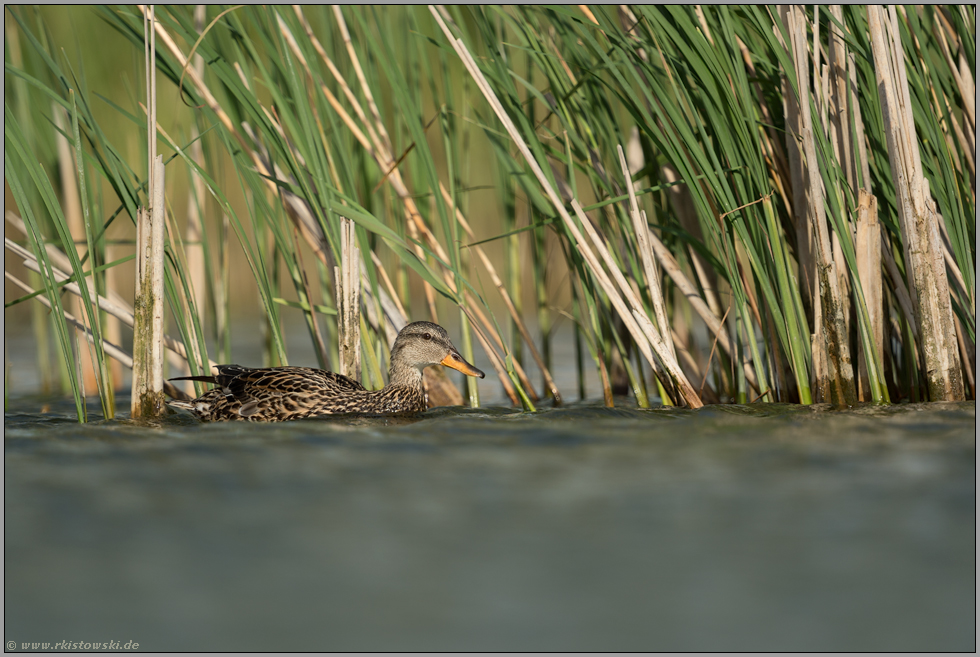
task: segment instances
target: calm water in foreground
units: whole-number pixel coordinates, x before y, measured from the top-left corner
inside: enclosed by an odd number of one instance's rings
[[[350,419],[266,425],[230,424],[202,425],[182,414],[153,427],[118,421],[75,424],[70,404],[41,415],[38,399],[14,399],[5,415],[5,641],[24,642],[136,642],[146,650],[969,650],[975,650],[976,514],[975,403],[861,408],[844,412],[779,405],[713,407],[698,412],[576,406],[527,414],[508,409],[435,409],[417,420]]]

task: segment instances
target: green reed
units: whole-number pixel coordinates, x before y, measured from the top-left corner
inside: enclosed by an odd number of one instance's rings
[[[230,299],[240,293],[255,300],[267,331],[270,363],[288,363],[282,326],[295,318],[305,323],[320,367],[336,367],[334,266],[341,262],[339,216],[354,220],[365,273],[361,331],[364,383],[381,384],[390,336],[385,309],[400,305],[408,311],[399,321],[460,316],[464,356],[483,348],[510,398],[531,409],[549,390],[555,326],[573,323],[579,393],[584,393],[584,352],[591,354],[608,405],[622,383],[641,407],[653,401],[683,403],[659,356],[650,362],[600,278],[624,281],[617,293],[660,334],[684,375],[704,401],[830,401],[820,305],[805,225],[790,111],[806,102],[814,118],[814,161],[806,162],[823,195],[843,310],[840,337],[850,346],[850,368],[868,373],[867,402],[926,398],[922,343],[909,309],[908,269],[864,8],[807,10],[808,82],[801,89],[779,9],[760,6],[720,7],[450,7],[440,13],[490,85],[482,90],[426,7],[293,8],[246,6],[229,10],[201,34],[224,9],[211,7],[195,22],[193,7],[158,7],[157,17],[172,46],[158,40],[156,64],[165,113],[157,134],[170,169],[204,184],[168,183],[167,294],[171,330],[186,356],[171,363],[197,375],[209,368],[208,339],[230,361]],[[145,155],[130,145],[147,123],[136,92],[124,99],[51,38],[52,13],[8,7],[5,112],[6,178],[28,233],[24,238],[42,270],[37,280],[51,305],[56,345],[82,420],[85,411],[74,352],[87,348],[64,318],[62,283],[43,253],[51,243],[67,257],[79,286],[105,415],[113,412],[103,333],[106,318],[92,298],[109,295],[107,234],[126,234],[145,196]],[[951,298],[970,398],[974,396],[975,310],[975,121],[966,101],[975,87],[975,9],[927,7],[897,12],[922,169],[943,222]],[[883,235],[882,308],[871,310],[855,235],[860,187],[875,195]],[[575,200],[601,243],[580,245],[486,100],[488,92],[498,99],[569,215]],[[120,71],[142,71],[143,18],[135,6],[86,9],[118,40]],[[71,144],[85,228],[81,258],[54,184],[56,136]],[[834,47],[846,44],[851,78],[838,96],[825,68],[813,75],[814,38],[823,64]],[[653,244],[655,268],[645,265],[628,192],[632,186]],[[191,204],[203,218],[200,238],[188,244],[182,215]],[[48,112],[26,109],[53,104],[70,119],[60,137]],[[496,188],[497,211],[487,211],[477,191],[487,181]],[[581,251],[602,247],[609,253],[598,273]],[[97,34],[78,36],[77,51],[98,47]],[[537,323],[541,341],[526,344],[527,321]],[[625,176],[617,158],[618,145],[632,158]],[[467,380],[467,400],[478,406],[475,381]],[[193,45],[201,63],[184,65]],[[832,127],[834,102],[845,109]],[[189,248],[203,264],[190,266]]]

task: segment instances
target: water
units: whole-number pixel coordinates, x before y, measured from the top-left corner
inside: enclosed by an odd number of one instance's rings
[[[782,405],[707,408],[700,411],[613,409],[584,405],[525,414],[509,409],[434,409],[419,420],[350,419],[265,425],[199,424],[184,414],[149,427],[118,420],[77,426],[71,406],[62,403],[41,415],[39,400],[22,396],[5,414],[5,641],[134,641],[148,650],[788,650],[971,651],[975,648],[975,403],[906,406],[837,412]]]

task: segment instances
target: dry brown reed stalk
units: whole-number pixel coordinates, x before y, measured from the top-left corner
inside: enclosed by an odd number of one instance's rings
[[[847,69],[849,57],[843,33],[838,25],[830,23],[831,32],[829,53],[830,63],[830,92],[828,100],[830,121],[825,124],[832,134],[830,140],[849,186],[853,191],[858,189],[854,156],[850,131],[849,110],[856,104],[848,92],[849,80]],[[832,17],[843,24],[843,11],[841,5],[832,5],[829,10]]]
[[[895,182],[899,218],[904,244],[909,287],[924,361],[929,398],[933,401],[954,401],[964,399],[965,395],[954,321],[939,225],[942,220],[929,193],[929,184],[923,176],[896,13],[893,6],[887,14],[880,7],[868,6],[868,24],[891,167]]]
[[[51,107],[56,128],[55,137],[58,156],[58,163],[62,186],[63,209],[68,227],[80,255],[84,255],[85,249],[81,245],[86,244],[86,235],[78,186],[71,150],[71,146],[66,135],[70,133],[66,126],[64,111],[53,101]],[[92,392],[98,390],[96,366],[94,362],[94,354],[88,350],[80,350],[78,357],[81,368],[79,372],[81,382],[84,390]],[[84,304],[80,298],[73,298],[69,305],[70,311],[79,318],[83,325],[88,329],[88,319],[84,309]]]
[[[609,289],[621,289],[627,301],[633,304],[633,308],[640,307],[639,294],[624,277],[609,253],[605,240],[599,237],[591,220],[583,212],[577,202],[570,186],[556,166],[552,162],[552,171],[563,199],[567,202],[571,203],[589,238],[585,241],[576,228],[573,234],[574,241],[570,241],[584,257],[587,265],[598,278],[600,285],[607,294]],[[652,353],[647,339],[637,343],[639,351],[647,360],[660,384],[668,394],[672,404],[678,404],[678,392],[659,361],[650,357]],[[623,357],[617,350],[612,352],[609,376],[603,380],[607,382],[628,377],[624,364]],[[632,336],[642,334],[641,325],[636,323],[633,318],[620,316],[623,325]],[[618,288],[613,286],[601,265],[595,270],[592,263],[601,261],[606,263]],[[616,297],[609,299],[617,311],[626,308],[617,291]],[[580,252],[582,248],[587,250],[593,247],[598,254],[598,259],[590,250],[587,255]],[[603,389],[607,401],[612,399],[612,390]],[[604,177],[605,173],[597,168],[597,174]],[[605,367],[604,363],[600,358],[600,366]]]
[[[140,208],[137,219],[137,264],[134,309],[133,381],[131,417],[136,418],[156,417],[165,414],[167,409],[163,392],[163,347],[164,255],[163,251],[164,233],[164,186],[165,176],[162,156],[157,156],[153,162],[150,208]]]
[[[188,194],[186,239],[185,248],[187,263],[187,273],[193,296],[194,305],[202,331],[204,330],[207,287],[203,221],[201,210],[205,202],[205,184],[203,178],[195,171],[191,170],[189,174],[192,181],[192,193]],[[203,146],[199,137],[199,132],[196,121],[192,121],[190,138],[192,142],[189,151],[190,159],[203,167]],[[204,28],[207,5],[199,4],[194,8],[194,20],[196,32],[201,32]],[[199,53],[193,56],[193,67],[197,77],[204,78],[204,59]],[[200,362],[196,340],[192,341],[194,357]]]
[[[782,78],[782,95],[784,106],[783,111],[787,128],[785,137],[792,199],[792,213],[797,241],[796,255],[798,264],[799,280],[804,292],[801,296],[808,313],[812,315],[815,298],[813,273],[815,269],[813,261],[810,231],[807,221],[807,209],[809,205],[809,188],[804,182],[802,145],[797,136],[801,130],[800,106],[799,97],[792,87],[788,75]],[[785,27],[789,29],[789,6],[781,6],[780,15]],[[782,33],[777,25],[773,25],[773,30],[779,42],[792,53],[791,47],[785,44]],[[811,317],[810,325],[815,325]]]
[[[162,156],[156,156],[156,84],[155,11],[151,5],[144,15],[144,22],[148,120],[147,128],[148,148],[148,184],[149,208],[141,208],[137,217],[136,263],[132,398],[131,403],[131,418],[157,417],[167,412],[163,388],[164,260],[165,206],[165,171]]]
[[[883,310],[881,228],[878,218],[877,198],[864,189],[859,189],[858,194],[858,206],[855,241],[856,256],[859,278],[867,308],[871,326],[872,344],[877,354],[884,354],[884,319]],[[871,401],[872,397],[866,356],[863,343],[858,340],[858,395],[860,401]]]
[[[975,150],[975,113],[976,93],[974,77],[965,56],[965,51],[959,37],[946,15],[946,8],[936,11],[937,20],[934,26],[934,31],[938,38],[943,55],[960,92],[963,103],[964,115],[963,119],[967,134],[970,136],[971,150]],[[956,42],[958,54],[958,64],[954,63],[948,39]]]
[[[676,385],[670,381],[680,369],[675,362],[671,363],[664,342],[650,320],[638,310],[643,306],[613,260],[605,242],[599,235],[577,201],[573,198],[572,206],[588,237],[588,243],[569,216],[566,226],[573,236],[579,254],[583,256],[587,264],[620,316],[641,352],[668,393],[694,398],[698,398],[688,382],[687,389]],[[615,287],[598,260],[604,261],[616,283]],[[673,404],[680,404],[681,398],[672,398]],[[598,257],[592,253],[592,247],[599,253]],[[696,408],[701,406],[692,404],[685,398],[688,404]],[[658,356],[659,360],[653,358],[654,351]],[[681,373],[681,379],[686,380]]]
[[[194,68],[188,66],[188,60],[161,22],[155,22],[155,35],[160,37],[164,44],[194,83],[208,107],[215,113],[219,120],[228,131],[245,150],[248,146],[230,118],[217,101],[203,80],[203,76],[198,74]],[[148,13],[147,6],[141,5],[136,5],[146,19]],[[259,172],[266,174],[270,173],[262,167]],[[262,166],[259,162],[256,166]]]
[[[653,356],[652,347],[685,402],[694,409],[703,405],[677,364],[676,360],[670,359],[667,349],[648,318],[635,310],[642,307],[638,300],[630,299],[634,309],[632,313],[605,273],[555,191],[533,156],[463,42],[455,38],[435,7],[430,5],[430,11],[501,122],[507,130],[575,240],[576,246],[626,326],[644,357],[656,372],[659,366]],[[601,252],[605,251],[606,260],[611,261],[604,243],[596,234],[578,202],[573,199],[572,206],[595,248]],[[618,268],[613,265],[610,270],[626,298],[634,296]]]
[[[371,251],[370,253],[375,269],[379,274],[390,299],[397,309],[400,315],[407,318],[407,313],[402,305],[387,271],[374,251]]]
[[[832,20],[829,24],[830,30],[828,55],[828,64],[823,67],[823,100],[822,127],[831,147],[835,159],[854,193],[854,203],[856,203],[858,191],[853,143],[850,134],[848,80],[847,71],[848,53],[841,27]],[[837,271],[839,288],[841,292],[845,331],[851,336],[853,329],[851,314],[851,304],[847,302],[851,282],[840,236],[835,230],[832,234],[833,254]],[[846,214],[845,207],[849,207],[856,212],[857,208],[847,202],[847,198],[838,181],[829,192],[836,194],[841,204],[841,211]],[[830,9],[831,18],[843,23],[843,11],[840,5],[832,5]],[[845,224],[851,232],[850,243],[854,243],[854,226],[845,220]],[[862,369],[867,373],[866,364],[862,365],[859,357],[857,365],[859,377]],[[879,348],[871,357],[882,354]],[[858,353],[862,352],[860,339]]]
[[[694,240],[703,243],[704,239],[697,217],[693,199],[686,184],[672,184],[681,181],[678,170],[672,163],[664,163],[660,169],[661,178],[669,185],[667,195],[673,209],[683,229],[691,235]],[[718,297],[718,284],[715,272],[704,259],[692,246],[688,246],[687,253],[693,269],[704,293],[704,301],[715,319],[723,314]],[[654,235],[651,239],[655,245],[661,241]]]
[[[122,342],[122,323],[114,316],[108,314],[103,327],[103,334],[107,340],[117,343]],[[120,272],[114,268],[105,271],[105,288],[108,295],[123,300],[121,296],[117,291],[119,287]],[[113,388],[117,389],[122,386],[124,375],[123,365],[118,361],[113,361],[108,364]],[[109,262],[113,261],[116,250],[112,245],[107,244],[105,250],[105,260]]]
[[[951,247],[949,241],[949,237],[945,226],[945,222],[939,221],[940,237],[942,242],[943,256],[949,275],[958,292],[962,297],[964,305],[971,308],[975,314],[975,296],[967,291],[966,285],[959,267],[951,252]]]
[[[652,307],[657,318],[656,327],[660,339],[664,344],[671,359],[675,361],[677,357],[670,331],[670,325],[668,321],[659,278],[652,252],[647,221],[645,212],[639,210],[631,174],[622,146],[617,145],[621,169],[628,192],[628,211],[632,224]],[[672,400],[677,398],[677,392],[669,381],[669,377],[663,377],[661,372],[656,369],[654,371],[668,392]],[[632,296],[639,301],[639,290],[631,287]],[[618,271],[618,267],[608,259],[607,266]]]
[[[127,367],[132,367],[132,358],[122,348],[103,338],[102,343],[106,353]],[[36,290],[7,271],[5,271],[5,278],[29,294],[37,294],[34,298],[46,307],[52,309],[50,301],[42,294],[38,294]],[[76,328],[79,334],[83,335],[89,342],[94,344],[95,339],[91,331],[86,324],[78,319],[66,310],[62,313],[64,318]]]
[[[808,98],[809,80],[805,17],[798,6],[780,8],[790,39],[790,52],[795,65],[798,89],[788,91],[801,99],[793,124],[788,113],[788,141],[795,139],[794,134],[801,140],[799,170],[794,177],[795,210],[804,214],[797,217],[797,231],[806,235],[810,245],[810,273],[812,284],[815,334],[813,347],[814,371],[817,377],[815,399],[843,405],[853,405],[857,400],[848,334],[846,329],[840,280],[824,204],[824,192],[818,164],[814,134],[815,124],[812,120]],[[805,201],[798,200],[805,191]]]
[[[646,214],[639,209],[632,178],[632,174],[627,163],[624,151],[621,145],[617,145],[618,152],[621,168],[625,181],[629,199],[629,213],[632,223],[652,306],[657,320],[657,326],[661,339],[669,336],[670,324],[667,318],[667,314],[660,282],[660,277],[654,260]],[[672,358],[676,359],[676,353],[672,340],[666,338],[667,349]]]
[[[357,381],[361,381],[360,296],[360,270],[361,256],[356,241],[355,223],[346,217],[341,217],[341,266],[334,269],[338,316],[339,373]]]
[[[856,193],[856,225],[854,229],[854,241],[859,279],[867,312],[874,354],[867,354],[864,340],[858,339],[858,396],[860,401],[870,401],[874,399],[868,367],[869,355],[883,363],[885,358],[882,262],[886,257],[896,267],[877,217],[877,199],[870,192],[871,182],[863,120],[858,95],[855,54],[848,50],[845,39],[838,25],[831,24],[832,36],[830,54],[833,65],[833,84],[834,119],[832,125],[838,139],[831,141],[849,189]],[[829,9],[833,18],[843,25],[842,6],[834,5]]]
[[[651,245],[660,264],[694,310],[705,323],[713,339],[717,341],[728,356],[734,360],[736,356],[733,345],[722,320],[712,311],[701,297],[696,287],[689,280],[674,257],[655,233],[649,232]],[[759,388],[754,372],[749,364],[743,362],[743,368],[747,382],[755,389]]]
[[[352,42],[343,14],[339,5],[333,5],[334,15],[342,34],[342,38],[359,82],[373,116],[378,134],[389,151],[391,150],[391,143],[369,85],[368,85]]]
[[[957,143],[962,151],[966,153],[970,153],[975,151],[974,145],[969,142],[959,122],[951,119],[952,129]],[[974,158],[965,158],[967,167],[971,175],[975,178],[976,174],[976,164]],[[948,99],[947,95],[943,92],[943,106],[950,117],[954,116],[953,111]],[[941,107],[937,114],[944,129],[947,130],[947,137],[952,141],[948,134],[948,128]],[[960,167],[960,159],[955,159],[954,163],[958,170]],[[956,152],[956,146],[951,143],[949,147],[951,152]],[[936,103],[938,107],[938,98],[936,98]],[[932,91],[935,96],[934,87]]]

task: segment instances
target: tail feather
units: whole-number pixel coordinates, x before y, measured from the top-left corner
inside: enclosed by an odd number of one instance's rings
[[[170,381],[183,380],[188,380],[208,383],[225,387],[233,380],[237,377],[250,371],[250,368],[246,368],[242,366],[233,364],[213,366],[217,371],[217,375],[188,376],[171,378]]]
[[[213,376],[187,376],[185,377],[174,377],[167,380],[171,381],[188,380],[192,381],[196,381],[214,384],[217,384],[217,379]]]

